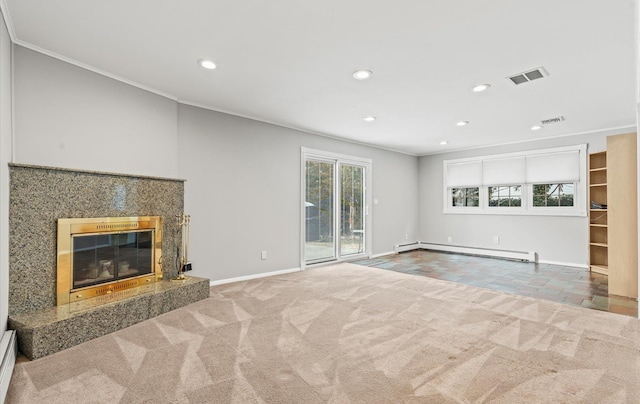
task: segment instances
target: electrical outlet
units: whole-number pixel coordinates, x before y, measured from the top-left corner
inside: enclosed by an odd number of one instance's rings
[[[453,236],[449,236],[448,235],[447,240],[448,243],[452,243],[453,238],[451,237]]]
[[[262,250],[261,253],[261,258],[262,260],[266,260],[267,258],[267,252],[266,250]]]
[[[494,236],[493,238],[493,242],[496,244],[499,244],[500,243],[500,239],[499,236]]]
[[[405,234],[405,241],[409,240],[408,239],[408,234]]]

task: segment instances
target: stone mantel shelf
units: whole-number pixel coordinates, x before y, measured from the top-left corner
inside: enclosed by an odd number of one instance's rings
[[[82,173],[94,175],[103,175],[123,177],[132,178],[138,178],[155,180],[166,181],[182,182],[186,182],[186,179],[179,179],[164,177],[158,177],[152,176],[131,174],[97,171],[68,168],[35,165],[14,163],[8,163],[9,167],[16,168],[23,168],[36,169],[57,171],[77,173]]]

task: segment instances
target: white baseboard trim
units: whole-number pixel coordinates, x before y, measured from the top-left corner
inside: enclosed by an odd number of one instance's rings
[[[589,265],[587,264],[572,263],[564,262],[552,261],[542,260],[538,260],[539,265],[540,264],[545,264],[563,266],[574,267],[584,269],[589,269]]]
[[[5,331],[0,342],[0,355],[2,355],[0,365],[0,402],[4,403],[7,393],[15,364],[17,353],[17,343],[15,331],[10,330]]]
[[[394,251],[388,251],[390,252],[385,252],[377,254],[371,255],[370,254],[369,259],[372,259],[380,257],[385,256],[396,254],[396,252]]]
[[[469,254],[493,257],[514,259],[532,262],[536,262],[536,256],[535,252],[527,252],[491,249],[487,248],[481,248],[458,246],[443,244],[428,243],[424,242],[419,242],[419,247],[418,248],[430,250]]]
[[[420,242],[412,242],[414,243],[399,244],[394,246],[394,252],[397,253],[409,251],[419,249],[421,248]]]
[[[214,280],[210,281],[210,286],[214,286],[219,285],[231,283],[256,279],[278,275],[286,274],[300,271],[300,268],[293,268],[289,269],[275,271],[244,276],[238,277],[219,280]]]

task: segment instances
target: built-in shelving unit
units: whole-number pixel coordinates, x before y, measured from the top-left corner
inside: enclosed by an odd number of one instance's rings
[[[607,197],[608,208],[607,212],[608,236],[608,294],[636,298],[638,297],[638,233],[637,220],[638,216],[637,191],[637,138],[635,133],[607,136],[606,159],[606,171]]]
[[[589,202],[590,206],[589,215],[589,243],[590,269],[594,272],[608,275],[608,245],[607,188],[607,151],[595,153],[589,155]]]
[[[634,298],[638,298],[638,255],[637,174],[636,170],[637,158],[637,137],[635,133],[608,136],[606,151],[589,154],[589,263],[591,271],[608,275],[608,294]]]

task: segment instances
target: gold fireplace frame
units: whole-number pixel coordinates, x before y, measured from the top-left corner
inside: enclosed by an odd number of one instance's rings
[[[162,275],[160,263],[162,254],[162,222],[160,216],[139,216],[135,217],[72,218],[66,218],[58,219],[58,226],[57,243],[58,247],[57,258],[57,306],[90,298],[104,296],[117,292],[149,284],[161,279]],[[131,277],[97,285],[73,289],[73,272],[71,254],[73,236],[81,234],[89,235],[94,234],[117,234],[138,230],[153,230],[154,236],[152,252],[152,272],[136,277]]]

